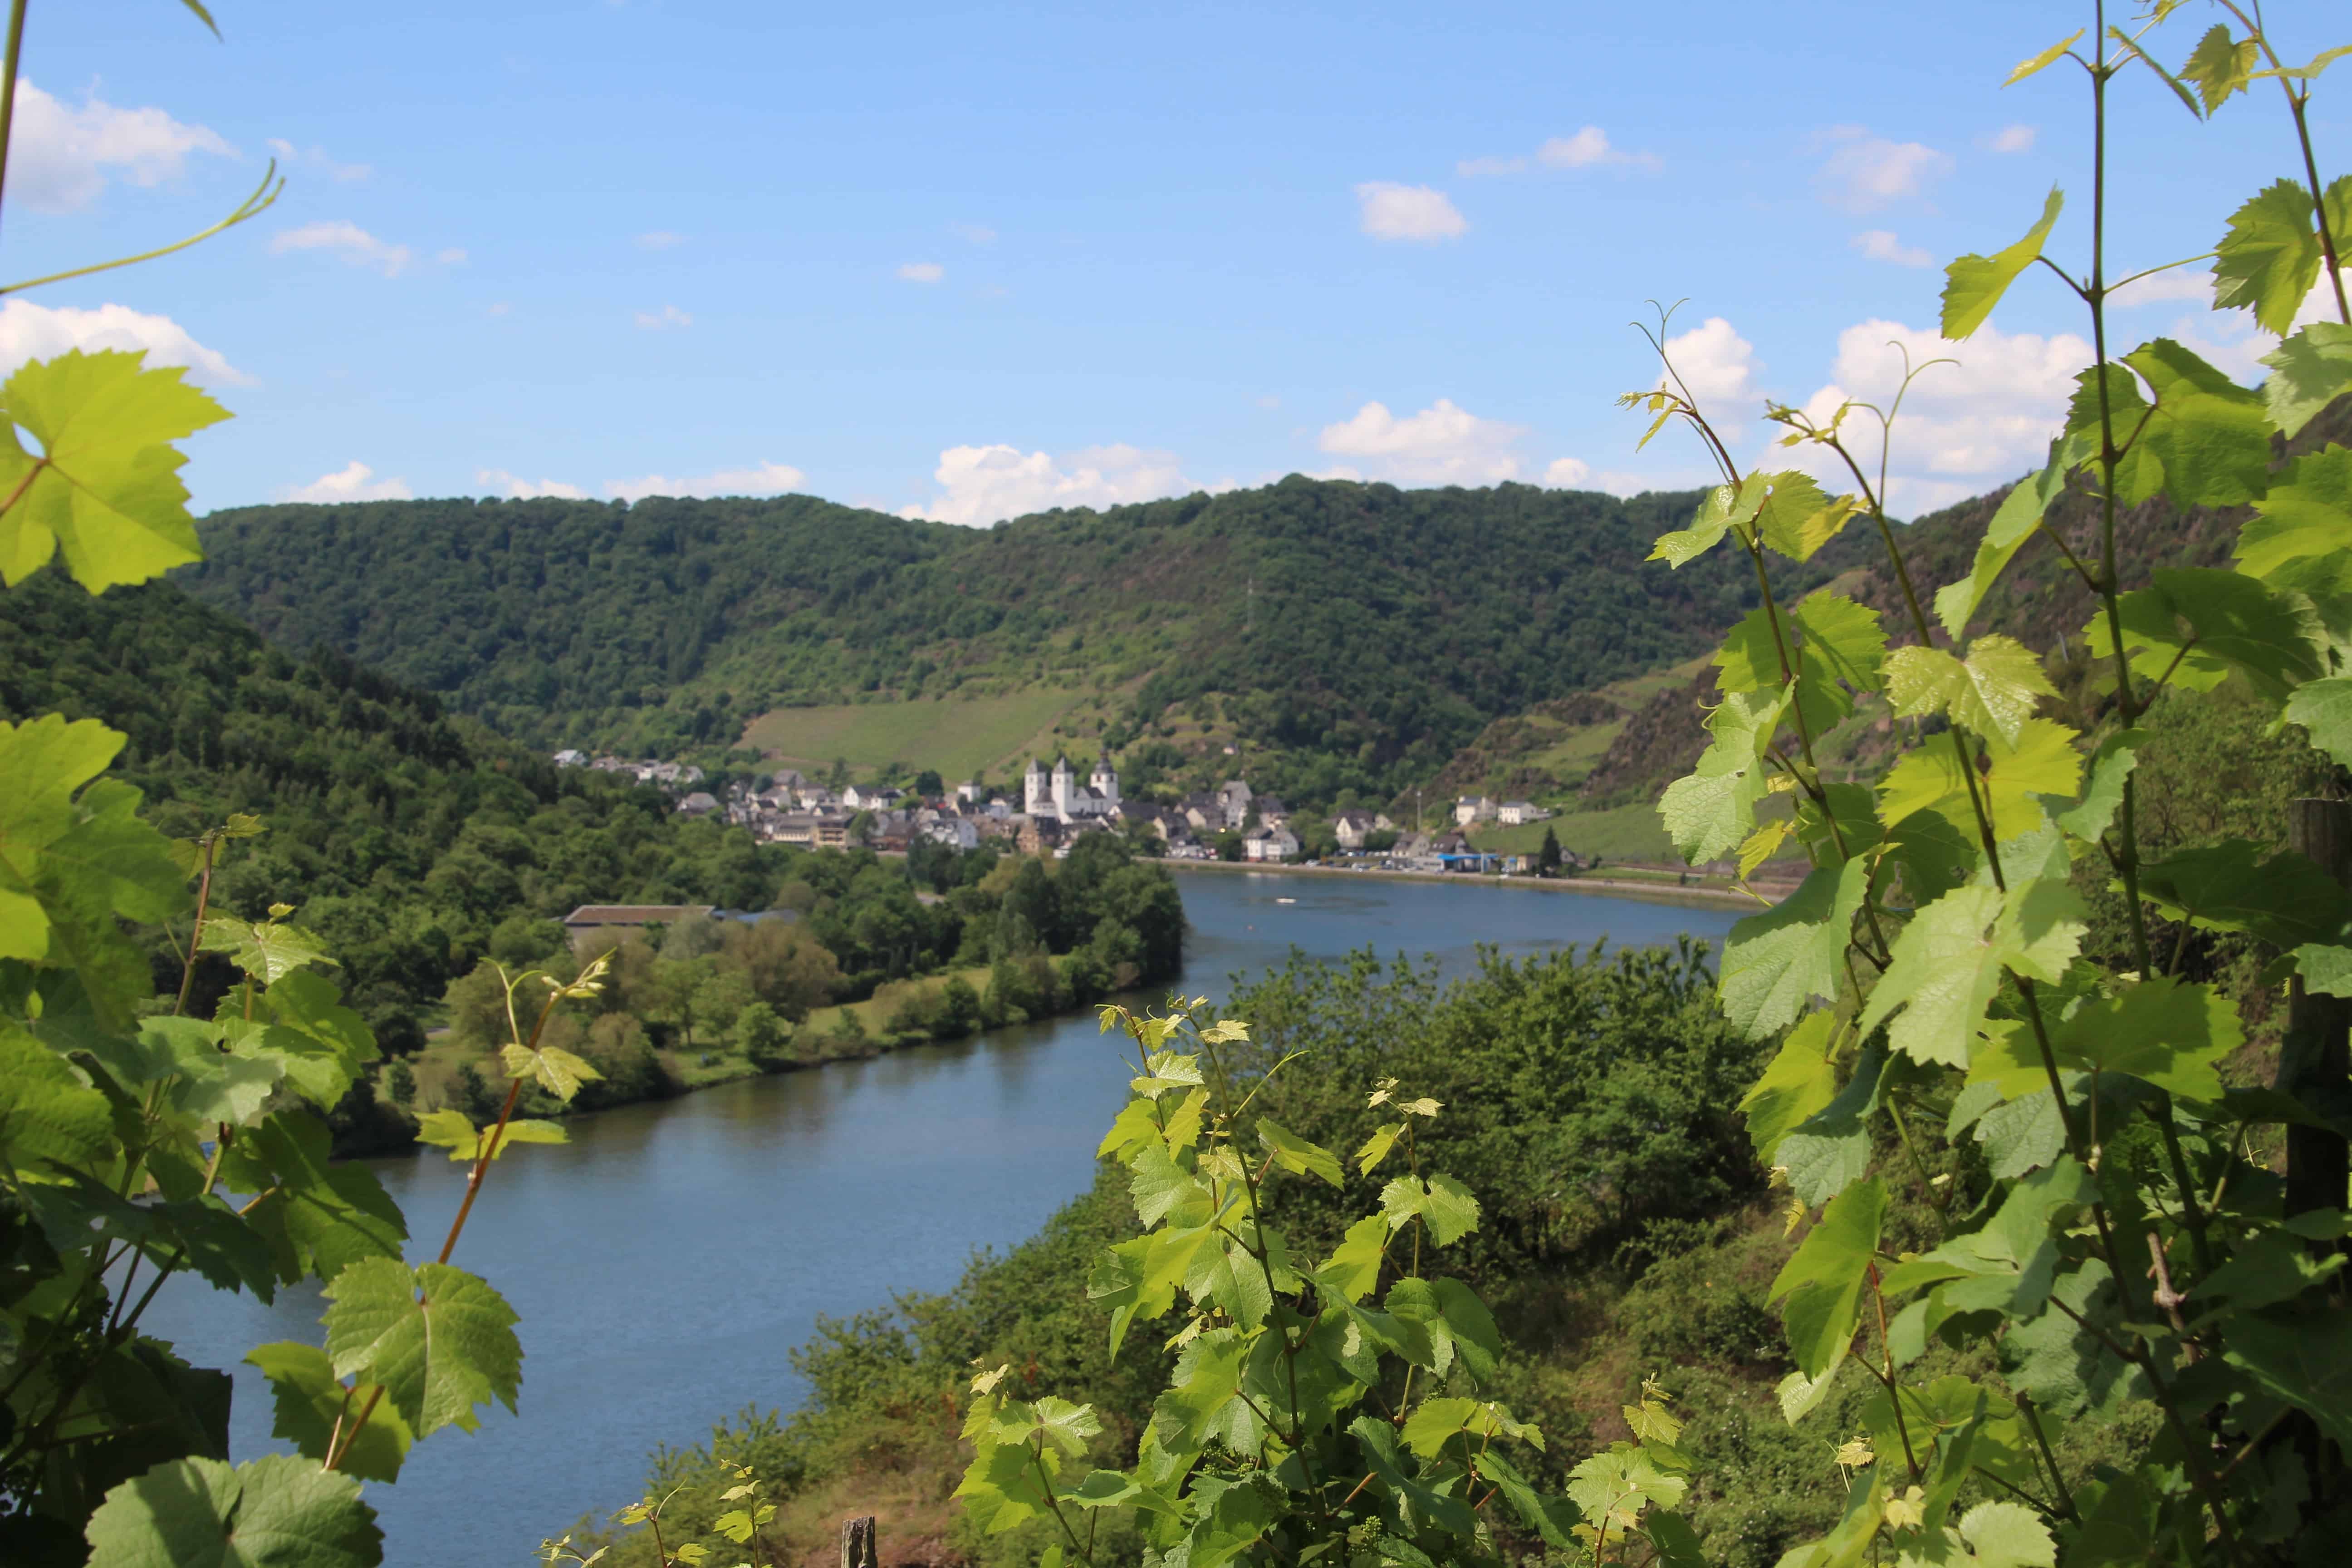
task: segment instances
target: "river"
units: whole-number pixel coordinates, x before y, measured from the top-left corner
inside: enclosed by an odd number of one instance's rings
[[[1086,1015],[811,1071],[728,1084],[678,1099],[577,1118],[566,1146],[520,1148],[493,1170],[452,1261],[488,1277],[517,1309],[526,1357],[519,1415],[493,1406],[475,1434],[446,1429],[416,1445],[398,1485],[367,1487],[386,1532],[386,1563],[404,1568],[522,1568],[541,1538],[635,1500],[654,1447],[700,1442],[716,1421],[748,1405],[791,1408],[803,1393],[787,1361],[818,1318],[887,1306],[895,1292],[950,1287],[974,1251],[1017,1244],[1091,1181],[1094,1146],[1127,1093],[1116,1047]],[[1718,942],[1738,911],[1517,886],[1201,870],[1180,877],[1192,935],[1183,988],[1221,999],[1234,973],[1253,976],[1282,963],[1290,947],[1328,959],[1370,944],[1383,955],[1434,953],[1449,974],[1470,970],[1481,942],[1522,953],[1591,942],[1647,945],[1686,932]],[[273,1306],[176,1283],[150,1308],[145,1326],[198,1364],[236,1368],[232,1454],[245,1459],[273,1447],[268,1385],[239,1360],[256,1343],[319,1338],[317,1290],[282,1292]],[[429,1258],[462,1196],[464,1168],[436,1155],[375,1162],[379,1176],[409,1218],[413,1252]]]

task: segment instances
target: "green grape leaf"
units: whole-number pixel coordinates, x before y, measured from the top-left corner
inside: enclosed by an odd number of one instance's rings
[[[2284,717],[2308,731],[2314,745],[2344,765],[2352,766],[2352,677],[2331,677],[2305,683],[2293,692],[2285,703]]]
[[[1658,812],[1671,838],[1686,861],[1695,864],[1729,855],[1752,830],[1755,805],[1767,792],[1768,778],[1761,758],[1786,709],[1785,693],[1729,693],[1706,721],[1714,740],[1691,773],[1669,785],[1659,801]]]
[[[2294,317],[2316,280],[2324,258],[2314,226],[2312,194],[2297,181],[2282,177],[2242,205],[2231,217],[2226,234],[2217,249],[2213,268],[2216,310],[2250,309],[2263,330],[2283,336],[2292,329]]]
[[[2075,954],[2087,928],[2081,899],[2063,880],[2050,879],[2013,884],[2007,892],[1981,885],[1958,888],[1921,910],[1894,943],[1891,965],[1873,991],[1861,1018],[1862,1029],[1874,1028],[1902,1009],[1887,1031],[1889,1047],[1923,1062],[1965,1067],[2004,971],[2054,983]]]
[[[1214,1438],[1230,1437],[1237,1452],[1251,1452],[1255,1443],[1246,1440],[1255,1420],[1237,1394],[1249,1351],[1249,1343],[1236,1330],[1211,1330],[1183,1347],[1169,1386],[1155,1399],[1151,1426],[1162,1447],[1174,1453],[1197,1453]]]
[[[1819,1010],[1803,1017],[1787,1035],[1770,1064],[1740,1102],[1753,1147],[1768,1164],[1780,1163],[1776,1153],[1784,1136],[1832,1102],[1838,1091],[1835,1061],[1829,1049],[1835,1033],[1832,1014]]]
[[[1794,893],[1771,909],[1735,922],[1724,950],[1718,992],[1726,1017],[1751,1039],[1762,1038],[1791,1024],[1811,998],[1833,998],[1854,915],[1861,910],[1869,884],[1869,865],[1858,856],[1838,867],[1816,867]]]
[[[478,1130],[464,1113],[446,1108],[421,1114],[416,1136],[419,1143],[448,1149],[451,1161],[470,1161],[478,1157],[490,1130]],[[560,1122],[540,1120],[511,1119],[491,1151],[492,1160],[499,1159],[512,1146],[524,1143],[558,1144],[568,1142],[568,1131]]]
[[[2037,655],[2012,637],[1990,633],[1974,641],[1965,661],[1942,649],[1911,645],[1887,655],[1885,668],[1887,696],[1898,716],[1949,715],[1953,721],[1979,734],[2014,748],[2040,698],[2056,695]]]
[[[510,1078],[528,1078],[565,1103],[571,1102],[583,1082],[598,1080],[604,1076],[593,1066],[569,1051],[551,1045],[535,1048],[511,1042],[501,1047],[500,1063]]]
[[[180,911],[186,900],[185,880],[163,836],[136,816],[142,795],[128,785],[98,777],[124,744],[125,736],[91,720],[72,721],[53,713],[21,723],[0,722],[0,957],[79,966],[103,1024],[126,1022],[130,1003],[152,988],[144,958],[121,931],[114,917],[157,923]]]
[[[204,1457],[166,1461],[111,1489],[84,1527],[93,1563],[132,1568],[372,1568],[381,1561],[382,1533],[352,1476],[324,1470],[314,1461],[286,1455],[269,1455],[238,1466]]]
[[[183,1058],[178,1064],[181,1076],[171,1090],[173,1107],[195,1121],[244,1127],[257,1119],[284,1074],[283,1061],[278,1058],[224,1055],[213,1049]]]
[[[1296,1173],[1313,1174],[1336,1188],[1344,1185],[1344,1173],[1339,1158],[1329,1151],[1290,1131],[1269,1119],[1260,1118],[1257,1129],[1258,1139],[1279,1167]]]
[[[1484,1438],[1507,1435],[1507,1427],[1518,1426],[1496,1406],[1470,1398],[1454,1396],[1425,1399],[1407,1419],[1401,1434],[1405,1447],[1425,1461],[1436,1461],[1454,1436],[1465,1435]]]
[[[2057,1549],[2047,1525],[2031,1510],[2013,1502],[2002,1500],[1979,1503],[1960,1518],[1958,1533],[1973,1552],[1973,1568],[2054,1568]]]
[[[1352,1224],[1330,1258],[1315,1274],[1323,1289],[1339,1290],[1349,1301],[1360,1301],[1376,1289],[1390,1227],[1383,1215],[1371,1215]]]
[[[2041,217],[2020,240],[1990,257],[1972,254],[1958,257],[1947,267],[1947,282],[1942,298],[1941,333],[1948,340],[1963,340],[1980,328],[2018,276],[2037,259],[2063,206],[2063,193],[2054,186],[2047,197]]]
[[[373,1257],[350,1265],[327,1286],[326,1349],[337,1375],[379,1382],[406,1425],[418,1437],[452,1424],[470,1432],[479,1425],[475,1408],[494,1398],[513,1410],[520,1379],[521,1347],[512,1329],[518,1317],[498,1293],[478,1278],[446,1265],[432,1262],[412,1269],[395,1258]]]
[[[1802,655],[1808,664],[1820,664],[1822,675],[1841,680],[1861,692],[1878,689],[1887,639],[1879,614],[1844,595],[1819,592],[1800,602],[1791,616],[1801,634]]]
[[[279,1280],[291,1285],[309,1274],[331,1280],[353,1262],[371,1258],[399,1258],[406,1232],[401,1212],[366,1165],[331,1163],[329,1130],[318,1116],[299,1110],[278,1112],[241,1132],[223,1159],[220,1175],[230,1190],[259,1195],[248,1220],[270,1243]]]
[[[203,951],[226,953],[239,969],[267,985],[273,985],[306,963],[333,963],[319,938],[299,928],[271,920],[251,923],[216,917],[206,920],[200,942]]]
[[[2352,449],[2332,446],[2294,459],[2253,504],[2254,516],[2242,528],[2236,552],[2239,573],[2267,580],[2289,563],[2313,556],[2332,555],[2352,546]]]
[[[2269,484],[2272,427],[2262,393],[2242,387],[2176,341],[2158,337],[2124,358],[2147,382],[2158,402],[2133,447],[2152,456],[2161,466],[2165,489],[2178,507],[2239,505],[2262,495]]]
[[[2062,1066],[2135,1077],[2175,1095],[2200,1101],[2218,1100],[2224,1090],[2215,1065],[2245,1044],[2234,1006],[2210,986],[2184,984],[2169,976],[2140,982],[2113,997],[2092,999],[2052,1031],[2053,1051]]]
[[[2307,323],[2260,361],[2273,372],[2262,387],[2271,418],[2282,434],[2290,438],[2299,435],[2313,418],[2352,388],[2352,325],[2323,321]]]
[[[2078,28],[2072,35],[2023,61],[2014,68],[2003,82],[2002,86],[2013,85],[2039,73],[2065,55],[2066,51],[2082,37],[2085,29]]]
[[[1771,492],[1755,517],[1756,536],[1768,547],[1801,561],[1808,558],[1843,526],[1842,515],[1832,521],[1830,514],[1840,509],[1851,512],[1850,500],[1832,500],[1811,476],[1796,469],[1766,475]]]
[[[17,1173],[37,1173],[52,1161],[77,1168],[96,1168],[108,1160],[114,1150],[114,1130],[107,1096],[83,1083],[66,1061],[30,1035],[0,1021],[0,1165]]]
[[[1381,1192],[1381,1210],[1392,1230],[1400,1230],[1416,1215],[1424,1222],[1433,1241],[1442,1247],[1477,1228],[1482,1212],[1476,1197],[1453,1177],[1436,1173],[1424,1180],[1412,1175],[1392,1179]]]
[[[1504,1349],[1499,1332],[1486,1307],[1466,1285],[1451,1278],[1431,1280],[1410,1277],[1395,1281],[1385,1297],[1382,1308],[1402,1324],[1418,1324],[1430,1342],[1436,1371],[1443,1374],[1457,1359],[1475,1383],[1483,1384],[1493,1378]]]
[[[1961,821],[1935,810],[1911,814],[1887,832],[1888,856],[1902,872],[1901,889],[1913,907],[1923,906],[1969,879],[1983,856],[1970,818],[1965,827]],[[1964,795],[1952,801],[1961,820],[1969,817]]]
[[[2263,846],[2243,839],[2232,839],[2177,852],[2139,868],[2140,895],[2170,920],[2186,920],[2200,929],[2247,933],[2283,950],[2340,941],[2352,916],[2352,897],[2315,863],[2291,851],[2263,857]]]
[[[185,381],[182,367],[142,368],[143,353],[72,351],[53,359],[25,363],[0,388],[0,579],[12,587],[62,550],[72,575],[89,592],[150,580],[173,567],[202,559],[178,471],[184,458],[168,444],[227,417],[217,403]],[[40,456],[27,451],[18,438],[19,428],[39,442]]]
[[[379,1398],[369,1407],[373,1384],[351,1388],[337,1380],[326,1352],[316,1347],[289,1341],[258,1346],[244,1358],[269,1381],[274,1402],[273,1436],[295,1444],[298,1452],[314,1460],[324,1460],[339,1423],[348,1425],[368,1412],[338,1467],[341,1471],[363,1480],[394,1481],[414,1438],[391,1400]]]
[[[2053,442],[2053,460],[2043,469],[2013,486],[1997,509],[1978,548],[1969,576],[1941,588],[1933,599],[1938,620],[1956,643],[1962,639],[1966,626],[2011,561],[2039,529],[2049,507],[2065,491],[2069,465],[2058,449],[2063,443]]]
[[[286,1056],[288,1077],[324,1110],[332,1109],[366,1066],[382,1055],[359,1013],[341,1005],[341,994],[331,980],[309,969],[296,969],[269,986],[262,1000],[276,1027],[259,1043]]]
[[[1400,1121],[1382,1125],[1376,1129],[1357,1151],[1353,1158],[1360,1173],[1367,1175],[1384,1161],[1406,1129],[1406,1123]]]
[[[1126,1165],[1145,1146],[1160,1142],[1160,1129],[1151,1100],[1139,1098],[1131,1100],[1118,1112],[1096,1151],[1097,1158],[1110,1157]]]
[[[1173,1223],[1194,1226],[1206,1222],[1212,1205],[1208,1188],[1155,1143],[1140,1152],[1131,1164],[1129,1189],[1140,1223],[1149,1228],[1173,1215]]]
[[[2231,1364],[2251,1374],[2265,1391],[2309,1414],[2336,1443],[2352,1450],[2352,1314],[2337,1309],[2284,1320],[2267,1314],[2243,1314],[2231,1321],[2224,1354]]]
[[[2347,1259],[2340,1250],[2315,1256],[2308,1241],[2285,1230],[2263,1231],[2240,1245],[2231,1258],[2191,1289],[2189,1295],[2202,1301],[2227,1300],[2236,1311],[2248,1312],[2295,1300],[2312,1288],[2323,1286],[2343,1268]]]
[[[2234,668],[2273,702],[2285,700],[2296,686],[2321,676],[2320,629],[2309,603],[2299,595],[2284,594],[2250,577],[2220,569],[2174,568],[2153,572],[2151,586],[2122,595],[2118,603],[2124,644],[2136,672],[2194,690],[2211,689]],[[2103,654],[2115,645],[2104,608],[2085,630],[2084,637]]]
[[[2259,46],[2253,38],[2233,39],[2225,25],[2217,24],[2205,34],[2179,74],[2194,85],[2208,114],[2217,110],[2231,96],[2244,90],[2259,58]]]
[[[1347,1430],[1357,1439],[1366,1465],[1410,1521],[1423,1521],[1446,1532],[1468,1537],[1476,1530],[1476,1517],[1466,1502],[1413,1476],[1405,1468],[1396,1429],[1380,1417],[1364,1415],[1357,1416]],[[1406,1561],[1384,1545],[1385,1553],[1400,1563]]]
[[[2315,79],[2336,60],[2352,55],[2352,45],[2342,45],[2325,50],[2302,67],[2284,67],[2252,73],[2254,79],[2278,79],[2305,80]]]
[[[1721,693],[1775,690],[1784,684],[1780,648],[1773,633],[1772,616],[1760,605],[1737,623],[1710,659],[1717,669],[1717,687]]]
[[[1833,1199],[1772,1283],[1767,1300],[1789,1299],[1784,1313],[1790,1351],[1800,1369],[1809,1376],[1819,1376],[1844,1352],[1859,1325],[1862,1299],[1876,1253],[1886,1205],[1884,1184],[1874,1177],[1851,1187]]]
[[[1706,491],[1689,528],[1659,536],[1648,559],[1664,561],[1675,569],[1712,549],[1735,529],[1746,539],[1753,520],[1769,497],[1774,476],[1759,473],[1748,475],[1738,486],[1717,486]]]
[[[2136,764],[2137,748],[2147,742],[2147,733],[2137,729],[2114,732],[2102,741],[2090,763],[2091,779],[2077,805],[2057,814],[2054,819],[2063,831],[2094,845],[2101,841],[2121,804],[2126,782]]]
[[[977,1445],[974,1458],[952,1496],[963,1500],[968,1520],[985,1535],[999,1534],[1032,1519],[1045,1516],[1052,1505],[1046,1488],[1059,1470],[1060,1456],[1053,1451],[1034,1458],[1025,1444],[989,1442]],[[1038,1475],[1041,1463],[1046,1474]]]
[[[1479,1458],[1480,1474],[1493,1482],[1526,1526],[1549,1547],[1565,1554],[1574,1552],[1578,1544],[1573,1533],[1581,1513],[1568,1499],[1545,1497],[1508,1461],[1490,1448]]]
[[[1773,1158],[1786,1170],[1791,1192],[1808,1209],[1826,1203],[1866,1174],[1871,1148],[1868,1121],[1880,1109],[1886,1056],[1874,1043],[1863,1048],[1852,1077],[1825,1107],[1790,1131],[1781,1141]]]

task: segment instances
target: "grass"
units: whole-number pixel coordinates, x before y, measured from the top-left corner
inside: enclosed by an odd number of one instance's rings
[[[873,1000],[814,1008],[799,1026],[795,1037],[803,1041],[829,1035],[845,1014],[855,1015],[869,1037],[885,1034],[887,1016],[903,994],[900,987],[908,984],[919,984],[925,993],[935,993],[943,988],[950,979],[960,977],[976,992],[986,992],[991,972],[986,965],[923,977],[916,981],[893,984],[887,1002]]]
[[[894,763],[911,769],[934,768],[946,779],[961,780],[982,772],[1002,772],[1068,712],[1090,700],[1090,694],[1070,688],[1043,685],[996,696],[778,709],[762,715],[748,725],[742,742],[803,772],[826,769],[837,757],[862,773]]]

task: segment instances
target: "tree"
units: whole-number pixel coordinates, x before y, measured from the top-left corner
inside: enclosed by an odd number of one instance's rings
[[[395,1105],[405,1110],[412,1107],[415,1097],[416,1086],[414,1071],[405,1058],[394,1058],[385,1073],[386,1096]]]
[[[735,1044],[750,1061],[762,1071],[772,1072],[793,1060],[791,1049],[794,1026],[766,1002],[755,1001],[744,1006],[736,1016],[734,1026]]]
[[[837,793],[848,786],[852,775],[846,758],[837,757],[825,777],[825,787]]]
[[[934,769],[926,768],[916,774],[912,784],[912,793],[926,800],[938,799],[946,794],[946,788],[940,773]]]
[[[1561,848],[1555,830],[1548,824],[1537,858],[1538,874],[1547,878],[1558,876],[1561,868],[1563,859]]]

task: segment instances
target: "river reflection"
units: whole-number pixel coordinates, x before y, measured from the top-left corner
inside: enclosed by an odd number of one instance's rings
[[[803,1396],[787,1358],[817,1320],[887,1306],[895,1292],[950,1287],[975,1250],[1015,1244],[1088,1183],[1099,1133],[1123,1100],[1128,1074],[1089,1016],[996,1032],[984,1038],[721,1087],[661,1104],[623,1108],[575,1120],[566,1146],[523,1148],[492,1173],[453,1261],[490,1278],[520,1312],[526,1358],[520,1416],[495,1410],[474,1435],[446,1431],[415,1447],[399,1486],[367,1489],[387,1532],[387,1563],[447,1568],[520,1568],[540,1537],[635,1498],[652,1447],[699,1441],[717,1419],[751,1405],[788,1408]],[[1525,952],[1592,942],[1646,945],[1688,932],[1719,941],[1734,912],[1530,889],[1200,870],[1180,879],[1194,934],[1184,989],[1222,998],[1234,971],[1255,978],[1292,949],[1330,959],[1368,944],[1382,954],[1433,952],[1451,973],[1467,971],[1481,942]],[[148,1326],[199,1364],[230,1365],[255,1343],[319,1338],[316,1291],[283,1293],[273,1306],[174,1284],[149,1310]],[[463,1169],[437,1156],[376,1162],[379,1176],[408,1216],[415,1252],[429,1257],[462,1198]],[[241,1460],[273,1447],[268,1385],[239,1369],[232,1449]]]

